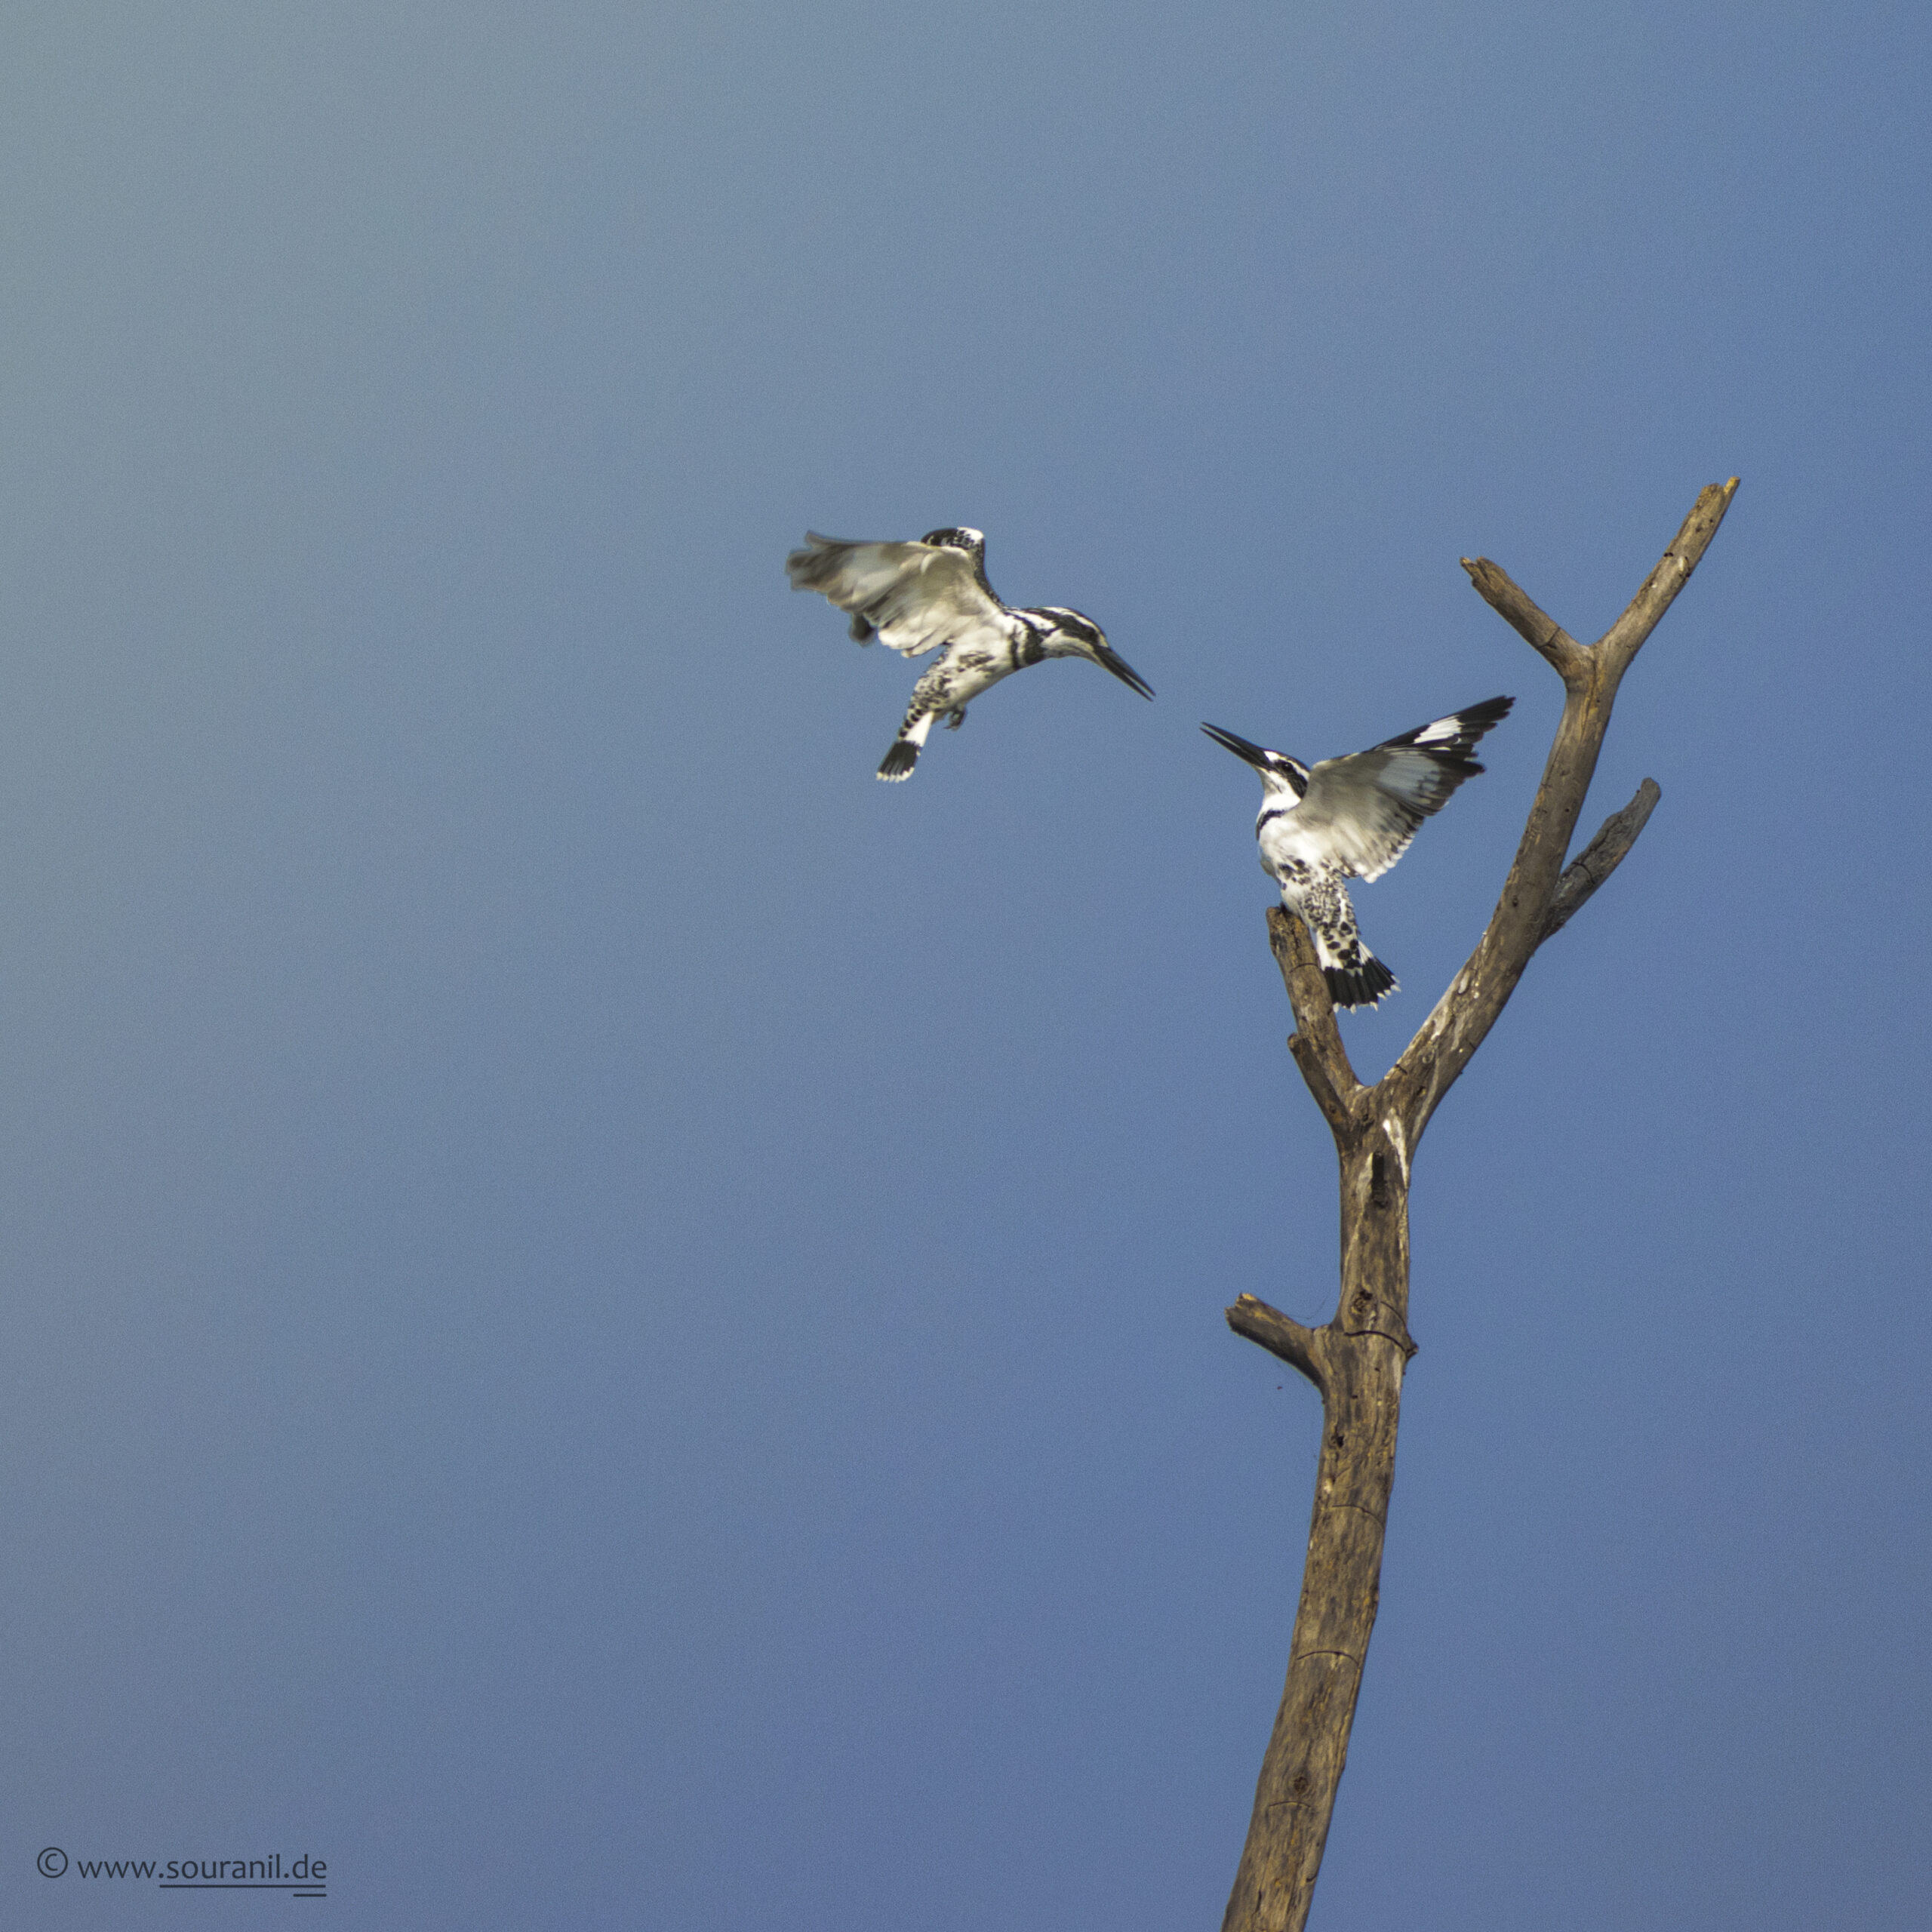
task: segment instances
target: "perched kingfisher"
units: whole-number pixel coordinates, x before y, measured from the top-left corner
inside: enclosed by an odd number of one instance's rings
[[[1346,881],[1352,876],[1371,881],[1389,869],[1407,848],[1424,817],[1438,812],[1462,783],[1485,769],[1469,755],[1481,738],[1509,714],[1515,700],[1501,696],[1437,720],[1359,753],[1307,765],[1208,724],[1201,728],[1214,741],[1256,768],[1262,779],[1265,798],[1255,827],[1263,868],[1278,882],[1283,905],[1303,919],[1309,932],[1331,997],[1337,1007],[1374,1006],[1398,984],[1392,973],[1361,941]]]
[[[909,776],[934,722],[943,716],[951,729],[960,727],[968,703],[1004,677],[1049,657],[1079,656],[1099,665],[1147,698],[1153,691],[1112,650],[1099,626],[1078,611],[1060,607],[1009,608],[994,593],[984,572],[984,537],[975,528],[937,529],[916,542],[848,542],[807,533],[806,546],[789,554],[786,567],[794,589],[818,592],[852,617],[851,635],[863,645],[878,638],[909,659],[940,648],[942,654],[918,680],[906,715],[876,775],[881,780],[900,782]]]

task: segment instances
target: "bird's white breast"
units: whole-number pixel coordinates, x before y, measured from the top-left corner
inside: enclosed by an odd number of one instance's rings
[[[1263,868],[1277,878],[1285,869],[1324,865],[1329,857],[1324,839],[1302,820],[1296,802],[1278,805],[1272,801],[1257,825],[1257,843]]]

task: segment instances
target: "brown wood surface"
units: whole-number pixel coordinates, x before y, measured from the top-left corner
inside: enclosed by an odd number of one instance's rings
[[[1297,1023],[1288,1046],[1337,1143],[1341,1207],[1341,1287],[1336,1315],[1312,1329],[1246,1294],[1226,1312],[1229,1326],[1296,1367],[1321,1391],[1325,1419],[1307,1552],[1283,1696],[1264,1756],[1247,1837],[1223,1922],[1223,1932],[1299,1932],[1306,1923],[1346,1757],[1357,1696],[1376,1614],[1404,1373],[1415,1347],[1408,1334],[1408,1196],[1413,1154],[1437,1106],[1494,1023],[1537,948],[1582,907],[1632,847],[1660,795],[1650,779],[1571,864],[1564,863],[1623,673],[1704,553],[1737,485],[1710,485],[1629,607],[1595,646],[1580,645],[1488,559],[1464,560],[1478,591],[1557,669],[1565,685],[1565,706],[1527,825],[1494,915],[1477,947],[1398,1061],[1373,1088],[1354,1074],[1306,928],[1281,907],[1268,912],[1269,941]]]

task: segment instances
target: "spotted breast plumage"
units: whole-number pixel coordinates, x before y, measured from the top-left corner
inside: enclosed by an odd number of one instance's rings
[[[1373,1006],[1398,987],[1395,976],[1361,941],[1346,882],[1352,877],[1371,881],[1388,870],[1404,852],[1424,818],[1438,811],[1462,783],[1485,769],[1470,755],[1479,740],[1507,715],[1515,700],[1501,696],[1431,722],[1361,752],[1308,765],[1210,724],[1201,728],[1216,742],[1256,768],[1263,781],[1265,799],[1255,826],[1262,866],[1278,884],[1283,904],[1306,924],[1332,998],[1338,1007]]]
[[[1113,651],[1098,626],[1078,611],[1062,607],[1009,608],[994,594],[984,571],[984,538],[977,529],[937,529],[916,542],[848,542],[808,533],[805,546],[789,554],[786,566],[794,589],[817,592],[852,617],[850,635],[863,645],[877,639],[908,658],[940,651],[914,688],[910,707],[876,775],[883,780],[902,780],[909,777],[936,721],[958,728],[969,703],[998,681],[1050,657],[1079,657],[1103,667],[1145,697],[1152,691]]]

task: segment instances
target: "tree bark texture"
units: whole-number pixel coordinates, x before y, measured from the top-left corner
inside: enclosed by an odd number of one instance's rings
[[[1476,589],[1562,676],[1565,707],[1524,833],[1490,924],[1475,949],[1393,1067],[1373,1088],[1362,1085],[1351,1067],[1312,943],[1300,921],[1278,906],[1268,912],[1270,942],[1297,1022],[1289,1048],[1334,1137],[1340,1167],[1342,1281],[1335,1316],[1312,1329],[1245,1294],[1226,1312],[1230,1327],[1298,1369],[1321,1393],[1324,1427],[1304,1573],[1283,1696],[1263,1759],[1250,1829],[1223,1923],[1223,1932],[1302,1932],[1320,1867],[1376,1612],[1404,1372],[1415,1347],[1408,1334],[1408,1192],[1414,1152],[1436,1107],[1493,1025],[1534,953],[1598,889],[1635,844],[1660,795],[1649,778],[1572,863],[1564,864],[1623,675],[1711,542],[1737,485],[1709,485],[1631,605],[1595,645],[1579,644],[1487,559],[1463,560]]]

